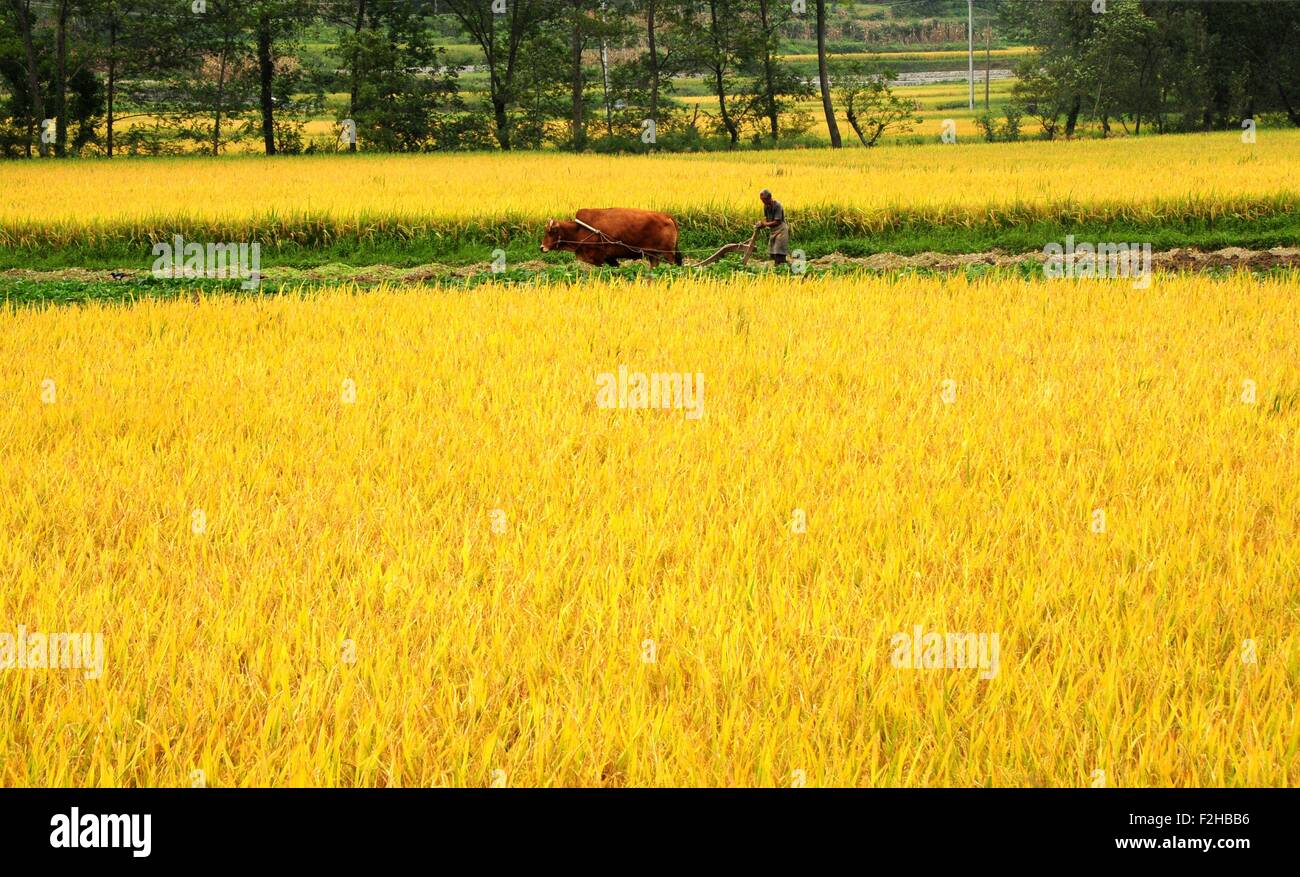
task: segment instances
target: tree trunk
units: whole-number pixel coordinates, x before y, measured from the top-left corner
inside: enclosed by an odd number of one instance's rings
[[[219,155],[220,134],[225,82],[225,74],[227,62],[227,47],[223,45],[220,57],[220,67],[217,88],[212,146],[212,154],[215,156]]]
[[[55,141],[55,157],[63,157],[66,153],[67,125],[66,110],[67,106],[66,95],[67,26],[68,6],[67,0],[61,0],[58,10],[56,32],[54,81],[52,85],[56,128]]]
[[[1065,136],[1068,139],[1072,138],[1075,132],[1078,118],[1081,108],[1081,95],[1075,95],[1066,119]]]
[[[507,113],[507,103],[505,98],[494,89],[494,93],[490,99],[493,106],[497,140],[502,149],[508,151],[510,150],[509,123]]]
[[[109,44],[107,78],[107,107],[106,130],[106,151],[109,158],[114,156],[114,111],[116,80],[116,39],[117,27],[115,15],[117,11],[113,10],[111,19],[109,23]]]
[[[516,74],[519,63],[532,64],[531,58],[520,59],[528,38],[545,22],[551,21],[552,4],[541,0],[509,0],[504,4],[506,11],[502,16],[488,11],[488,5],[480,0],[447,0],[447,4],[483,52],[489,75],[489,100],[493,108],[496,140],[503,150],[511,150],[511,121],[507,110],[516,100]],[[505,45],[498,44],[498,20],[506,38]],[[538,90],[528,85],[534,94]]]
[[[359,52],[354,46],[353,58],[351,60],[351,71],[349,115],[353,123],[353,129],[354,135],[348,145],[348,151],[353,153],[357,152],[357,139],[355,132],[357,105],[359,94]],[[358,0],[354,28],[354,38],[358,38],[363,28],[366,9],[366,0]]]
[[[739,134],[737,126],[731,118],[726,105],[726,99],[724,69],[725,63],[725,51],[718,19],[716,2],[709,2],[710,10],[712,34],[714,45],[715,57],[712,67],[715,77],[715,88],[719,103],[720,114],[724,127],[728,133],[732,146],[738,144]]]
[[[816,27],[819,81],[823,107],[829,133],[832,148],[840,148],[842,144],[840,134],[834,113],[831,98],[825,44],[826,17],[825,12],[825,0],[816,0]]]
[[[1290,99],[1289,95],[1279,79],[1277,83],[1277,88],[1280,99],[1288,118],[1294,126],[1300,127],[1300,113]],[[1252,111],[1253,109],[1253,98],[1252,100]]]
[[[732,120],[727,109],[723,72],[721,66],[715,66],[714,70],[715,76],[715,86],[719,102],[720,114],[724,127],[728,134],[732,146],[739,143],[738,129]]]
[[[573,0],[573,15],[571,45],[571,86],[572,90],[571,131],[574,152],[581,152],[586,146],[586,136],[584,118],[582,57],[583,41],[581,29],[583,0]]]
[[[40,130],[45,118],[44,101],[37,72],[37,64],[32,33],[32,25],[26,0],[10,0],[10,5],[14,9],[23,44],[26,62],[28,84],[34,128],[29,125],[29,131]],[[48,156],[48,146],[43,138],[37,134],[37,144],[39,155],[43,157]],[[30,157],[30,141],[32,137],[29,132],[29,147],[28,154]]]
[[[610,98],[610,89],[608,47],[605,31],[604,3],[602,1],[600,20],[600,59],[602,71],[602,91],[607,127],[607,136],[612,139],[613,135],[612,116],[612,108]]]
[[[1139,77],[1138,92],[1138,98],[1136,106],[1135,131],[1135,136],[1140,136],[1143,112],[1148,101],[1148,84],[1154,61],[1152,57],[1153,50],[1149,43],[1143,58],[1143,62]]]
[[[272,155],[276,153],[273,94],[274,61],[272,55],[272,42],[271,21],[267,15],[259,19],[256,36],[260,89],[260,105],[265,154]]]
[[[763,41],[763,73],[764,79],[766,112],[769,122],[771,138],[774,143],[779,139],[779,125],[775,93],[772,44],[772,31],[769,23],[768,6],[769,0],[760,0],[760,22],[762,27]]]
[[[659,94],[659,60],[657,56],[655,37],[655,10],[656,0],[647,0],[647,31],[649,54],[650,76],[650,117],[657,127],[658,121],[657,117]]]
[[[851,106],[846,109],[846,118],[850,126],[857,136],[864,147],[869,145],[861,129],[857,114]]]

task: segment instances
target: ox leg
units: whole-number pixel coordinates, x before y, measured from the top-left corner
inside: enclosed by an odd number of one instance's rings
[[[605,265],[615,268],[619,267],[617,258],[610,256],[605,260]]]

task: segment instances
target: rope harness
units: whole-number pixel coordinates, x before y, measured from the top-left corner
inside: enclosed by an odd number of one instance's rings
[[[636,247],[619,240],[612,239],[602,231],[575,217],[574,222],[598,236],[600,242],[612,245],[621,246],[632,252],[637,253],[643,257],[648,253],[674,255],[677,251],[649,248]],[[591,244],[592,240],[572,240],[560,239],[558,243]]]

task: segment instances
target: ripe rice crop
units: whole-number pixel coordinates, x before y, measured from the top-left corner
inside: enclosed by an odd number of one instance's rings
[[[672,210],[687,230],[734,233],[751,228],[760,188],[771,188],[791,213],[796,233],[862,235],[905,226],[1019,227],[1038,222],[1073,223],[1090,221],[1169,224],[1294,214],[1300,207],[1300,184],[1295,157],[1300,149],[1300,131],[1268,131],[1250,145],[1230,133],[1100,141],[936,144],[905,148],[786,151],[738,155],[609,156],[549,154],[201,158],[0,164],[0,247],[87,247],[106,240],[126,239],[141,245],[179,233],[196,240],[246,240],[325,247],[341,238],[464,236],[487,241],[537,233],[545,219],[599,204]]]
[[[98,680],[72,670],[0,669],[0,783],[7,785],[346,785],[1099,785],[1294,785],[1300,782],[1300,364],[1295,355],[1299,276],[1160,277],[1145,291],[1124,282],[850,276],[606,281],[439,291],[416,287],[0,311],[0,438],[7,462],[0,475],[0,616],[8,629],[102,632],[107,660]],[[918,629],[998,636],[998,672],[898,667],[892,638]],[[597,405],[598,376],[620,370],[703,376],[702,412]],[[146,206],[129,193],[166,167],[153,162],[123,171],[119,220]],[[98,165],[3,170],[7,177],[102,179]],[[353,161],[396,184],[396,168],[442,168],[437,159]],[[348,213],[338,176],[322,175],[319,208]],[[420,209],[465,210],[446,192]],[[474,158],[487,179],[511,162]],[[541,195],[520,190],[519,210],[539,210]]]
[[[919,51],[874,52],[853,52],[831,53],[830,57],[836,61],[854,60],[859,61],[870,60],[888,62],[937,60],[966,62],[967,52],[963,50],[923,50]],[[990,50],[987,54],[1005,64],[1008,59],[1019,60],[1034,53],[1034,48],[1026,46],[1014,46]],[[788,62],[817,62],[818,55],[809,53],[783,54],[782,59]],[[982,48],[977,57],[982,60],[986,54]]]

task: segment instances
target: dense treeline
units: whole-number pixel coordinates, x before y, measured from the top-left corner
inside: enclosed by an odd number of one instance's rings
[[[962,0],[898,0],[911,17],[887,18],[878,7],[817,0],[0,0],[0,154],[8,156],[225,151],[233,142],[255,140],[267,154],[334,149],[390,151],[557,148],[611,150],[676,149],[792,142],[822,117],[833,146],[841,145],[840,118],[869,146],[890,126],[906,130],[912,108],[890,94],[888,72],[880,66],[835,62],[832,52],[926,39],[948,44],[964,35]],[[1222,128],[1269,112],[1300,126],[1300,3],[1160,0],[976,0],[981,17],[999,21],[999,35],[1042,49],[1022,65],[1009,119],[1027,112],[1041,120],[1046,136],[1072,136],[1086,123],[1108,134],[1118,125],[1133,132]],[[674,100],[675,85],[686,77],[704,84],[712,97],[704,104]],[[793,43],[816,47],[816,68],[797,65],[786,58]],[[328,138],[307,133],[308,120],[326,118],[335,123]],[[473,47],[473,62],[450,57],[452,46]]]
[[[1266,114],[1276,114],[1284,124],[1300,125],[1300,3],[1272,0],[1249,2],[1195,2],[1191,0],[1115,0],[1042,3],[1038,0],[1007,0],[1002,13],[1007,31],[1041,50],[1019,67],[1016,93],[1020,105],[1042,121],[1045,136],[1073,136],[1081,121],[1095,122],[1106,135],[1117,125],[1135,134],[1152,127],[1161,132],[1231,128]]]

